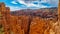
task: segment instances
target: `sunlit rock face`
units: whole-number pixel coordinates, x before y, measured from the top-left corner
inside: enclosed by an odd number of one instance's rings
[[[60,0],[59,0],[58,7],[58,25],[55,26],[56,32],[56,34],[60,34]]]
[[[58,17],[60,21],[60,3],[59,1],[58,10],[58,14],[59,16]]]
[[[3,18],[2,21],[0,21],[0,23],[2,23],[3,27],[4,27],[4,32],[5,32],[5,34],[7,33],[7,34],[9,34],[9,30],[8,29],[10,29],[13,32],[13,34],[21,34],[24,33],[24,34],[60,34],[60,20],[58,21],[53,19],[49,19],[47,20],[48,19],[41,18],[37,16],[26,16],[26,15],[23,15],[23,16],[14,16],[9,13],[10,12],[10,9],[5,7],[5,6],[2,4],[3,6],[1,7],[2,9],[0,9],[0,10],[2,10],[2,12],[1,13],[3,14],[3,17],[2,17]],[[59,14],[59,18],[60,18],[60,14]],[[6,11],[3,11],[6,10]],[[4,8],[5,8],[5,9]],[[59,8],[60,9],[60,8]],[[60,10],[59,10],[60,11]],[[5,16],[4,16],[5,15]],[[8,16],[7,16],[8,15]]]
[[[30,26],[30,34],[44,34],[44,32],[48,27],[49,25],[45,22],[46,21],[38,17],[34,17],[36,18],[33,18]],[[45,34],[49,34],[49,31],[48,33],[47,30]]]
[[[53,25],[55,26],[53,26],[55,33],[56,34],[60,34],[60,0],[59,0],[58,7],[58,21],[56,21]]]
[[[57,20],[56,22],[53,20],[45,20],[41,18],[37,17],[36,17],[32,19],[30,27],[30,32],[28,33],[33,34],[55,34],[56,33],[56,29],[58,24]],[[59,28],[59,27],[58,26],[58,28]]]

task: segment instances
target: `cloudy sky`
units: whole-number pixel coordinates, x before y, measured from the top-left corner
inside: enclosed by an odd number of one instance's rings
[[[11,12],[12,11],[24,9],[30,8],[31,9],[35,9],[44,8],[57,7],[58,7],[58,0],[0,0],[0,2],[4,2],[6,5],[6,6],[10,7]]]

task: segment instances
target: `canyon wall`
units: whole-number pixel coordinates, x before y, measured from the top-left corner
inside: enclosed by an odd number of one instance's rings
[[[28,15],[15,16],[10,14],[10,8],[9,7],[5,7],[5,4],[4,3],[0,3],[0,26],[2,23],[2,25],[4,29],[4,34],[59,34],[60,32],[60,22],[59,24],[60,20],[60,5],[59,3],[58,12],[58,20],[54,18],[48,19],[50,18],[43,18],[36,16],[29,16],[31,15],[27,16]]]

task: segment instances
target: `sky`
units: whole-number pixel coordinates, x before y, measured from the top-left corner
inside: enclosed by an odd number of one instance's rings
[[[10,7],[11,12],[12,11],[24,9],[34,9],[47,8],[54,7],[58,7],[58,0],[0,0],[0,2],[4,2],[6,5],[6,7]]]

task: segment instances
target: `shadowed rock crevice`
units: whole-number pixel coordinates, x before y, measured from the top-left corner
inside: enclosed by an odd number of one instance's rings
[[[29,34],[30,30],[30,27],[32,20],[33,17],[29,17],[28,27],[27,34]]]

